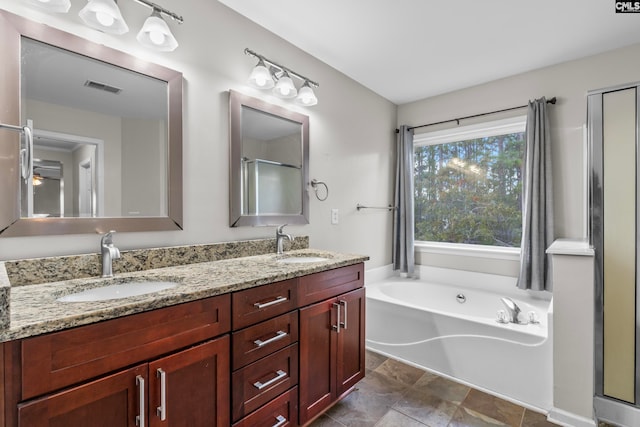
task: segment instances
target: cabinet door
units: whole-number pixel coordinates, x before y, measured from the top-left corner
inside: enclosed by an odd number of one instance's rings
[[[365,376],[365,289],[363,288],[341,295],[337,299],[341,309],[341,326],[337,342],[337,396],[340,396],[352,387]]]
[[[60,427],[81,426],[104,427],[136,427],[136,419],[146,408],[139,407],[142,401],[144,407],[145,387],[145,381],[139,382],[135,378],[146,379],[147,375],[146,365],[141,365],[80,386],[19,405],[18,410],[19,427]]]
[[[334,331],[337,320],[337,300],[334,298],[300,309],[299,328],[300,366],[299,388],[300,392],[299,399],[299,421],[302,425],[325,409],[334,401],[336,394],[336,354],[337,335]]]
[[[226,427],[230,425],[229,410],[230,365],[229,360],[229,336],[225,336],[188,349],[155,361],[149,364],[149,427],[164,426],[178,427],[211,426]]]

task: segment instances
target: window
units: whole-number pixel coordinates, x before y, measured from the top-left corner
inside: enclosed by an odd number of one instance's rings
[[[524,145],[525,116],[516,118],[428,133],[414,135],[415,221],[415,241],[439,242],[508,247],[520,247],[522,224],[521,200],[522,180],[521,169]]]

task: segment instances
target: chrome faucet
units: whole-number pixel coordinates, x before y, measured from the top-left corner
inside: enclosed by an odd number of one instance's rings
[[[510,323],[515,323],[517,324],[522,323],[518,319],[519,314],[521,311],[520,307],[510,298],[505,297],[500,299],[505,306],[508,314],[508,319]]]
[[[120,252],[118,248],[114,246],[112,239],[114,231],[112,230],[103,235],[101,239],[102,270],[102,277],[105,278],[113,277],[113,272],[112,268],[113,260],[120,258]]]
[[[276,229],[276,251],[277,255],[279,255],[283,254],[283,239],[285,238],[289,240],[291,243],[294,239],[294,237],[289,234],[287,234],[283,233],[283,229],[288,224],[283,224],[285,225],[278,226]]]

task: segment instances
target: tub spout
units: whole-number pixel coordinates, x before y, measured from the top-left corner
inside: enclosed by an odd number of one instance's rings
[[[514,323],[518,324],[521,323],[518,318],[518,316],[521,310],[517,304],[510,298],[505,297],[500,299],[505,306],[508,314],[508,319],[510,323]]]

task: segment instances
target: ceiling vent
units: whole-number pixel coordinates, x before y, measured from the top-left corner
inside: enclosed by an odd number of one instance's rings
[[[122,89],[114,86],[112,86],[102,83],[90,80],[87,80],[84,84],[84,86],[104,91],[115,94],[121,93]]]

